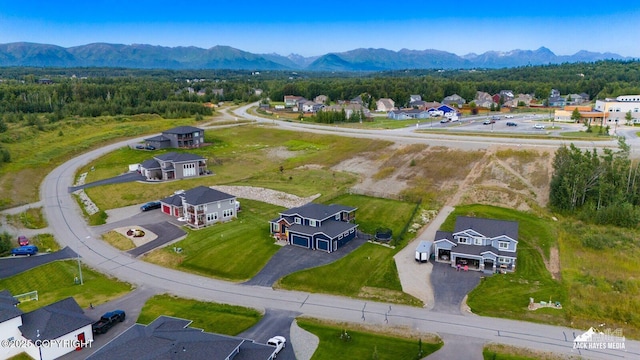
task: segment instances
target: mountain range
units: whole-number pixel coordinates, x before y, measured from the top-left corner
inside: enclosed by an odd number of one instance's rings
[[[507,52],[489,51],[482,54],[471,53],[463,56],[444,51],[430,49],[422,50],[412,50],[404,49],[397,51],[384,49],[362,48],[344,52],[329,53],[321,56],[305,57],[294,54],[286,56],[275,54],[256,54],[225,46],[217,46],[207,49],[195,47],[168,47],[140,44],[125,45],[121,44],[95,43],[67,48],[54,45],[22,42],[0,44],[0,66],[9,67],[23,66],[36,67],[101,67],[183,69],[277,70],[332,71],[377,71],[411,69],[450,69],[505,68],[522,66],[582,62],[592,62],[600,60],[631,60],[618,54],[591,52],[582,50],[573,55],[559,56],[544,47],[534,50],[514,50]]]

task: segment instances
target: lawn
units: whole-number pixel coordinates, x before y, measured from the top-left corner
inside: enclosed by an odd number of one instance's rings
[[[237,306],[180,298],[175,296],[163,294],[154,296],[147,301],[143,307],[140,315],[137,320],[137,323],[144,324],[148,324],[161,315],[183,318],[192,321],[190,327],[201,329],[208,332],[235,336],[255,325],[263,317],[258,311],[248,308]]]
[[[345,296],[367,298],[380,301],[400,303],[418,306],[422,306],[422,302],[415,298],[402,292],[402,289],[393,257],[397,250],[370,243],[366,243],[347,256],[331,264],[294,273],[279,280],[275,287],[311,292],[336,294]]]
[[[108,243],[112,246],[118,249],[123,251],[127,251],[132,249],[136,247],[133,241],[129,238],[115,231],[110,231],[102,235],[102,239]]]
[[[381,331],[374,331],[370,328],[366,328],[353,324],[338,324],[321,322],[313,319],[298,319],[297,322],[300,327],[316,335],[320,340],[318,348],[313,355],[311,360],[356,359],[385,359],[400,360],[405,359],[409,360],[420,359],[436,351],[442,347],[442,342],[432,336],[427,335],[422,339],[415,335],[387,334]]]
[[[30,208],[18,214],[10,214],[6,215],[8,223],[16,227],[23,227],[29,229],[41,229],[47,227],[47,222],[44,217],[41,206],[36,208]]]
[[[173,250],[173,246],[156,250],[142,258],[147,261],[182,270],[232,281],[245,281],[254,276],[280,248],[269,234],[269,221],[275,217],[284,208],[252,200],[240,199],[243,208],[238,214],[238,218],[226,223],[222,223],[195,231],[189,231],[185,239],[174,244],[174,246],[182,248],[182,252],[178,254]]]
[[[38,291],[39,301],[30,301],[20,304],[20,309],[27,312],[55,302],[71,296],[76,300],[81,307],[86,308],[91,303],[95,305],[101,304],[122,296],[132,290],[131,285],[105,276],[89,268],[82,266],[83,285],[76,284],[75,280],[79,275],[77,262],[73,260],[66,261],[58,261],[41,266],[8,278],[0,280],[0,289],[7,289],[14,295],[22,294],[33,291]]]
[[[551,353],[538,351],[530,349],[509,346],[498,344],[489,344],[484,347],[483,352],[483,356],[484,360],[556,360],[567,359],[563,356],[561,356]]]
[[[60,250],[60,246],[55,240],[53,234],[38,234],[30,238],[30,244],[37,246],[40,252],[54,252]]]

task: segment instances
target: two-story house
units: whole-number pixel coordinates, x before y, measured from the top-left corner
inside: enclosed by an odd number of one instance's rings
[[[180,191],[169,197],[160,200],[162,212],[177,217],[184,217],[187,225],[194,228],[202,228],[216,223],[229,221],[237,217],[238,203],[235,196],[204,186],[200,186],[186,191]]]
[[[337,204],[327,205],[312,203],[281,212],[279,218],[270,221],[270,229],[271,235],[280,240],[285,240],[289,244],[315,250],[325,251],[329,253],[335,251],[356,237],[358,225],[354,223],[356,208]]]
[[[395,103],[392,99],[388,98],[380,98],[380,99],[376,101],[376,110],[380,112],[387,112],[392,111],[395,107]]]
[[[494,272],[499,271],[515,271],[516,265],[518,237],[518,222],[510,221],[472,217],[460,216],[456,218],[454,232],[437,231],[434,243],[434,252],[436,261],[450,263],[452,267],[461,266],[473,270]]]
[[[171,152],[159,155],[151,159],[145,161],[139,165],[139,172],[149,180],[167,180],[180,179],[204,175],[209,173],[207,169],[206,158],[198,155],[187,153],[180,153]]]
[[[460,108],[466,103],[466,100],[457,94],[453,94],[453,95],[448,96],[443,99],[442,104],[453,106]]]
[[[149,145],[155,147],[156,149],[171,148],[198,148],[204,144],[204,130],[202,129],[190,126],[180,126],[164,131],[160,135],[145,139],[145,142]]]

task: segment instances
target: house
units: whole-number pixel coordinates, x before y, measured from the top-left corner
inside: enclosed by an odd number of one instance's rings
[[[515,98],[514,93],[512,90],[501,90],[499,93],[500,98],[504,100],[502,101],[509,101],[514,99]]]
[[[417,109],[401,109],[397,110],[388,111],[387,116],[388,118],[396,120],[419,119],[425,119],[430,117],[430,112],[425,110]]]
[[[16,306],[20,302],[15,298],[14,298],[8,290],[2,290],[0,293],[0,340],[4,341],[9,340],[22,339],[22,335],[19,329],[22,324],[22,319],[23,311]],[[23,351],[23,349],[9,346],[0,346],[0,359],[6,359],[12,357]]]
[[[453,232],[437,231],[435,236],[434,251],[436,261],[450,263],[452,267],[460,266],[466,269],[495,272],[499,271],[515,271],[516,265],[516,253],[518,241],[518,222],[510,221],[462,216],[457,216]]]
[[[346,118],[349,119],[353,116],[357,116],[361,112],[366,119],[372,117],[369,109],[360,104],[354,103],[350,103],[348,104],[325,106],[322,107],[322,111],[330,111],[339,112],[344,110]]]
[[[549,98],[558,97],[562,96],[561,95],[560,91],[556,89],[551,89]]]
[[[388,98],[382,98],[376,101],[376,110],[380,112],[388,112],[394,109],[395,109],[395,103],[392,99]]]
[[[326,104],[328,101],[328,96],[324,95],[319,95],[315,97],[313,101],[316,103],[321,104]]]
[[[350,104],[355,104],[364,105],[364,103],[361,95],[359,95],[349,101]]]
[[[323,104],[312,101],[307,100],[305,101],[301,101],[300,103],[302,111],[302,112],[307,113],[315,113],[323,108],[324,106]]]
[[[466,100],[456,94],[455,94],[448,96],[443,99],[442,104],[455,106],[459,108],[463,106],[466,102]]]
[[[301,101],[306,100],[305,98],[301,96],[285,95],[284,98],[285,108],[287,108],[298,107],[298,103]]]
[[[321,250],[330,253],[337,250],[351,240],[356,237],[358,225],[354,223],[356,208],[337,204],[327,205],[312,203],[281,212],[279,218],[270,221],[270,233],[277,239],[286,241],[289,245],[294,245],[314,250]]]
[[[238,204],[235,196],[204,186],[199,186],[186,191],[179,191],[168,197],[160,200],[161,206],[161,211],[166,214],[177,217],[184,217],[187,225],[194,228],[202,228],[220,222],[225,222],[237,218]]]
[[[212,95],[214,95],[220,98],[224,96],[224,89],[222,88],[216,88],[212,89]]]
[[[162,132],[161,135],[145,139],[148,145],[154,146],[156,149],[173,148],[198,148],[204,144],[204,130],[202,129],[190,126],[180,126]]]
[[[493,105],[495,106],[496,103],[491,95],[488,93],[480,91],[478,91],[477,90],[475,99],[473,100],[477,107],[488,108],[489,108]]]
[[[455,116],[461,116],[460,112],[456,109],[448,105],[438,105],[440,106],[430,108],[426,111],[431,115],[436,116],[444,116],[448,118],[451,118]]]
[[[135,324],[92,354],[86,360],[135,359],[141,360],[164,359],[214,360],[242,359],[271,360],[276,358],[276,348],[269,345],[256,343],[249,339],[206,332],[200,329],[190,327],[191,321],[184,319],[165,316],[160,316],[148,325]]]
[[[158,155],[151,159],[142,162],[139,166],[139,172],[149,180],[169,180],[180,179],[208,174],[206,162],[206,158],[198,155],[187,153],[182,153],[170,152],[164,154]]]
[[[410,95],[410,99],[409,102],[410,104],[418,101],[422,101],[422,99],[421,95]]]
[[[548,100],[548,106],[551,107],[564,107],[566,104],[566,100],[564,97],[560,96],[556,96],[552,97],[549,97]]]
[[[93,342],[92,324],[94,320],[86,316],[82,309],[72,297],[70,297],[22,315],[22,325],[18,326],[22,338],[34,342],[48,340],[47,346],[32,346],[22,349],[34,359],[53,360],[73,351],[79,350]]]

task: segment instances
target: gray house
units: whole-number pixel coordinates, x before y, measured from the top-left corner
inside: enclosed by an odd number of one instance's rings
[[[86,360],[119,359],[136,359],[141,360],[164,359],[214,360],[243,359],[270,360],[276,358],[275,347],[264,344],[255,343],[254,341],[242,338],[205,332],[201,329],[189,327],[192,321],[165,316],[160,316],[148,325],[138,324],[134,325],[89,356]]]
[[[333,252],[357,236],[356,231],[358,225],[354,223],[356,208],[337,204],[327,205],[312,203],[308,204],[281,212],[279,218],[270,221],[270,227],[271,235],[278,239],[285,240],[288,244],[304,247],[309,249]]]
[[[516,253],[518,241],[518,222],[510,221],[460,216],[456,220],[454,232],[437,231],[434,243],[434,252],[436,261],[450,263],[452,267],[460,267],[466,270],[489,271],[494,272],[499,271],[515,271],[516,265]]]
[[[206,158],[198,155],[187,153],[180,153],[171,152],[155,156],[153,159],[147,160],[139,165],[139,172],[149,180],[167,180],[180,179],[199,176],[208,174],[206,162]]]
[[[145,139],[147,144],[153,146],[157,149],[170,148],[198,148],[204,144],[204,130],[202,129],[190,126],[180,126],[162,132],[162,134],[157,136]]]
[[[161,200],[161,211],[169,215],[177,217],[184,217],[188,226],[195,228],[202,228],[220,222],[225,222],[237,217],[238,203],[235,196],[204,186],[200,186],[186,191],[181,191],[171,196]]]

